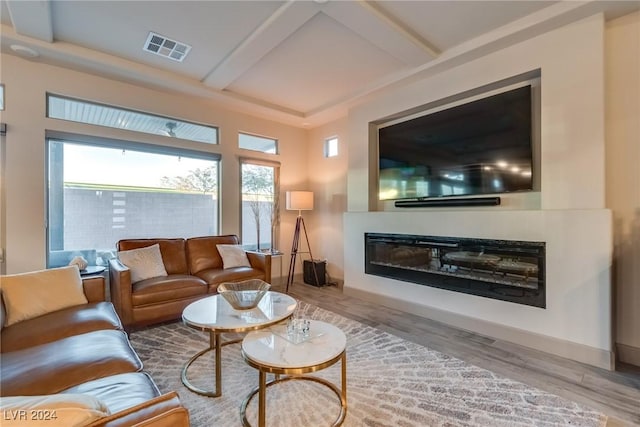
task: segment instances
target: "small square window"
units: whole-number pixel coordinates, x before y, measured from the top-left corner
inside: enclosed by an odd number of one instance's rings
[[[324,156],[327,157],[333,157],[338,155],[338,138],[336,137],[330,137],[332,138],[328,138],[325,140],[324,149]]]

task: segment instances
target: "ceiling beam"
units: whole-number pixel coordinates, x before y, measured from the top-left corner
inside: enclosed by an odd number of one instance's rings
[[[11,26],[0,23],[0,34],[2,34],[2,54],[8,53],[14,56],[19,56],[5,48],[11,44],[19,44],[32,48],[39,53],[38,62],[66,68],[148,88],[197,97],[215,102],[217,106],[223,105],[229,109],[299,127],[305,115],[301,112],[273,104],[205,86],[198,80],[161,69],[61,41],[50,43],[17,34]],[[102,102],[109,103],[106,98]]]
[[[406,64],[412,66],[419,66],[439,56],[441,52],[430,43],[409,29],[372,2],[359,0],[361,1],[341,1],[329,2],[323,10],[326,14],[379,48],[390,54]]]
[[[53,42],[53,30],[51,5],[49,0],[30,1],[14,0],[7,0],[6,2],[13,27],[18,34],[38,39],[49,43]]]
[[[318,4],[311,2],[290,0],[285,3],[264,22],[223,60],[212,69],[206,77],[202,80],[205,85],[221,90],[227,87],[281,43],[314,16],[319,12]]]

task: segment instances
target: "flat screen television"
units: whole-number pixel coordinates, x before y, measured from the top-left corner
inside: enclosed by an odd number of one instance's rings
[[[528,85],[450,108],[379,128],[378,132],[379,174],[379,200],[420,199],[454,196],[467,196],[532,190],[532,86]]]

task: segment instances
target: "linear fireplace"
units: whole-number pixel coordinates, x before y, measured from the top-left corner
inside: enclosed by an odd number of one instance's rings
[[[365,233],[365,273],[408,282],[543,308],[546,308],[545,287],[545,243],[517,241],[425,236],[399,234]]]

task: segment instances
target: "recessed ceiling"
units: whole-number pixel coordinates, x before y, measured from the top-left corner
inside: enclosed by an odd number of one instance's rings
[[[284,40],[244,73],[236,78],[225,90],[261,99],[299,111],[311,111],[322,105],[328,104],[366,82],[378,80],[389,74],[403,69],[408,66],[325,14],[321,12],[313,17],[303,26]]]
[[[639,9],[640,1],[360,1],[331,0],[326,2],[302,1],[48,1],[0,0],[1,46],[4,53],[14,54],[9,45],[17,44],[34,49],[40,54],[37,60],[151,87],[206,97],[229,107],[296,126],[313,127],[342,116],[364,96],[423,71],[437,63],[441,70],[449,61],[453,64],[488,46],[504,46],[566,24],[602,11],[613,17]],[[151,31],[193,47],[182,63],[144,51],[143,46]]]

